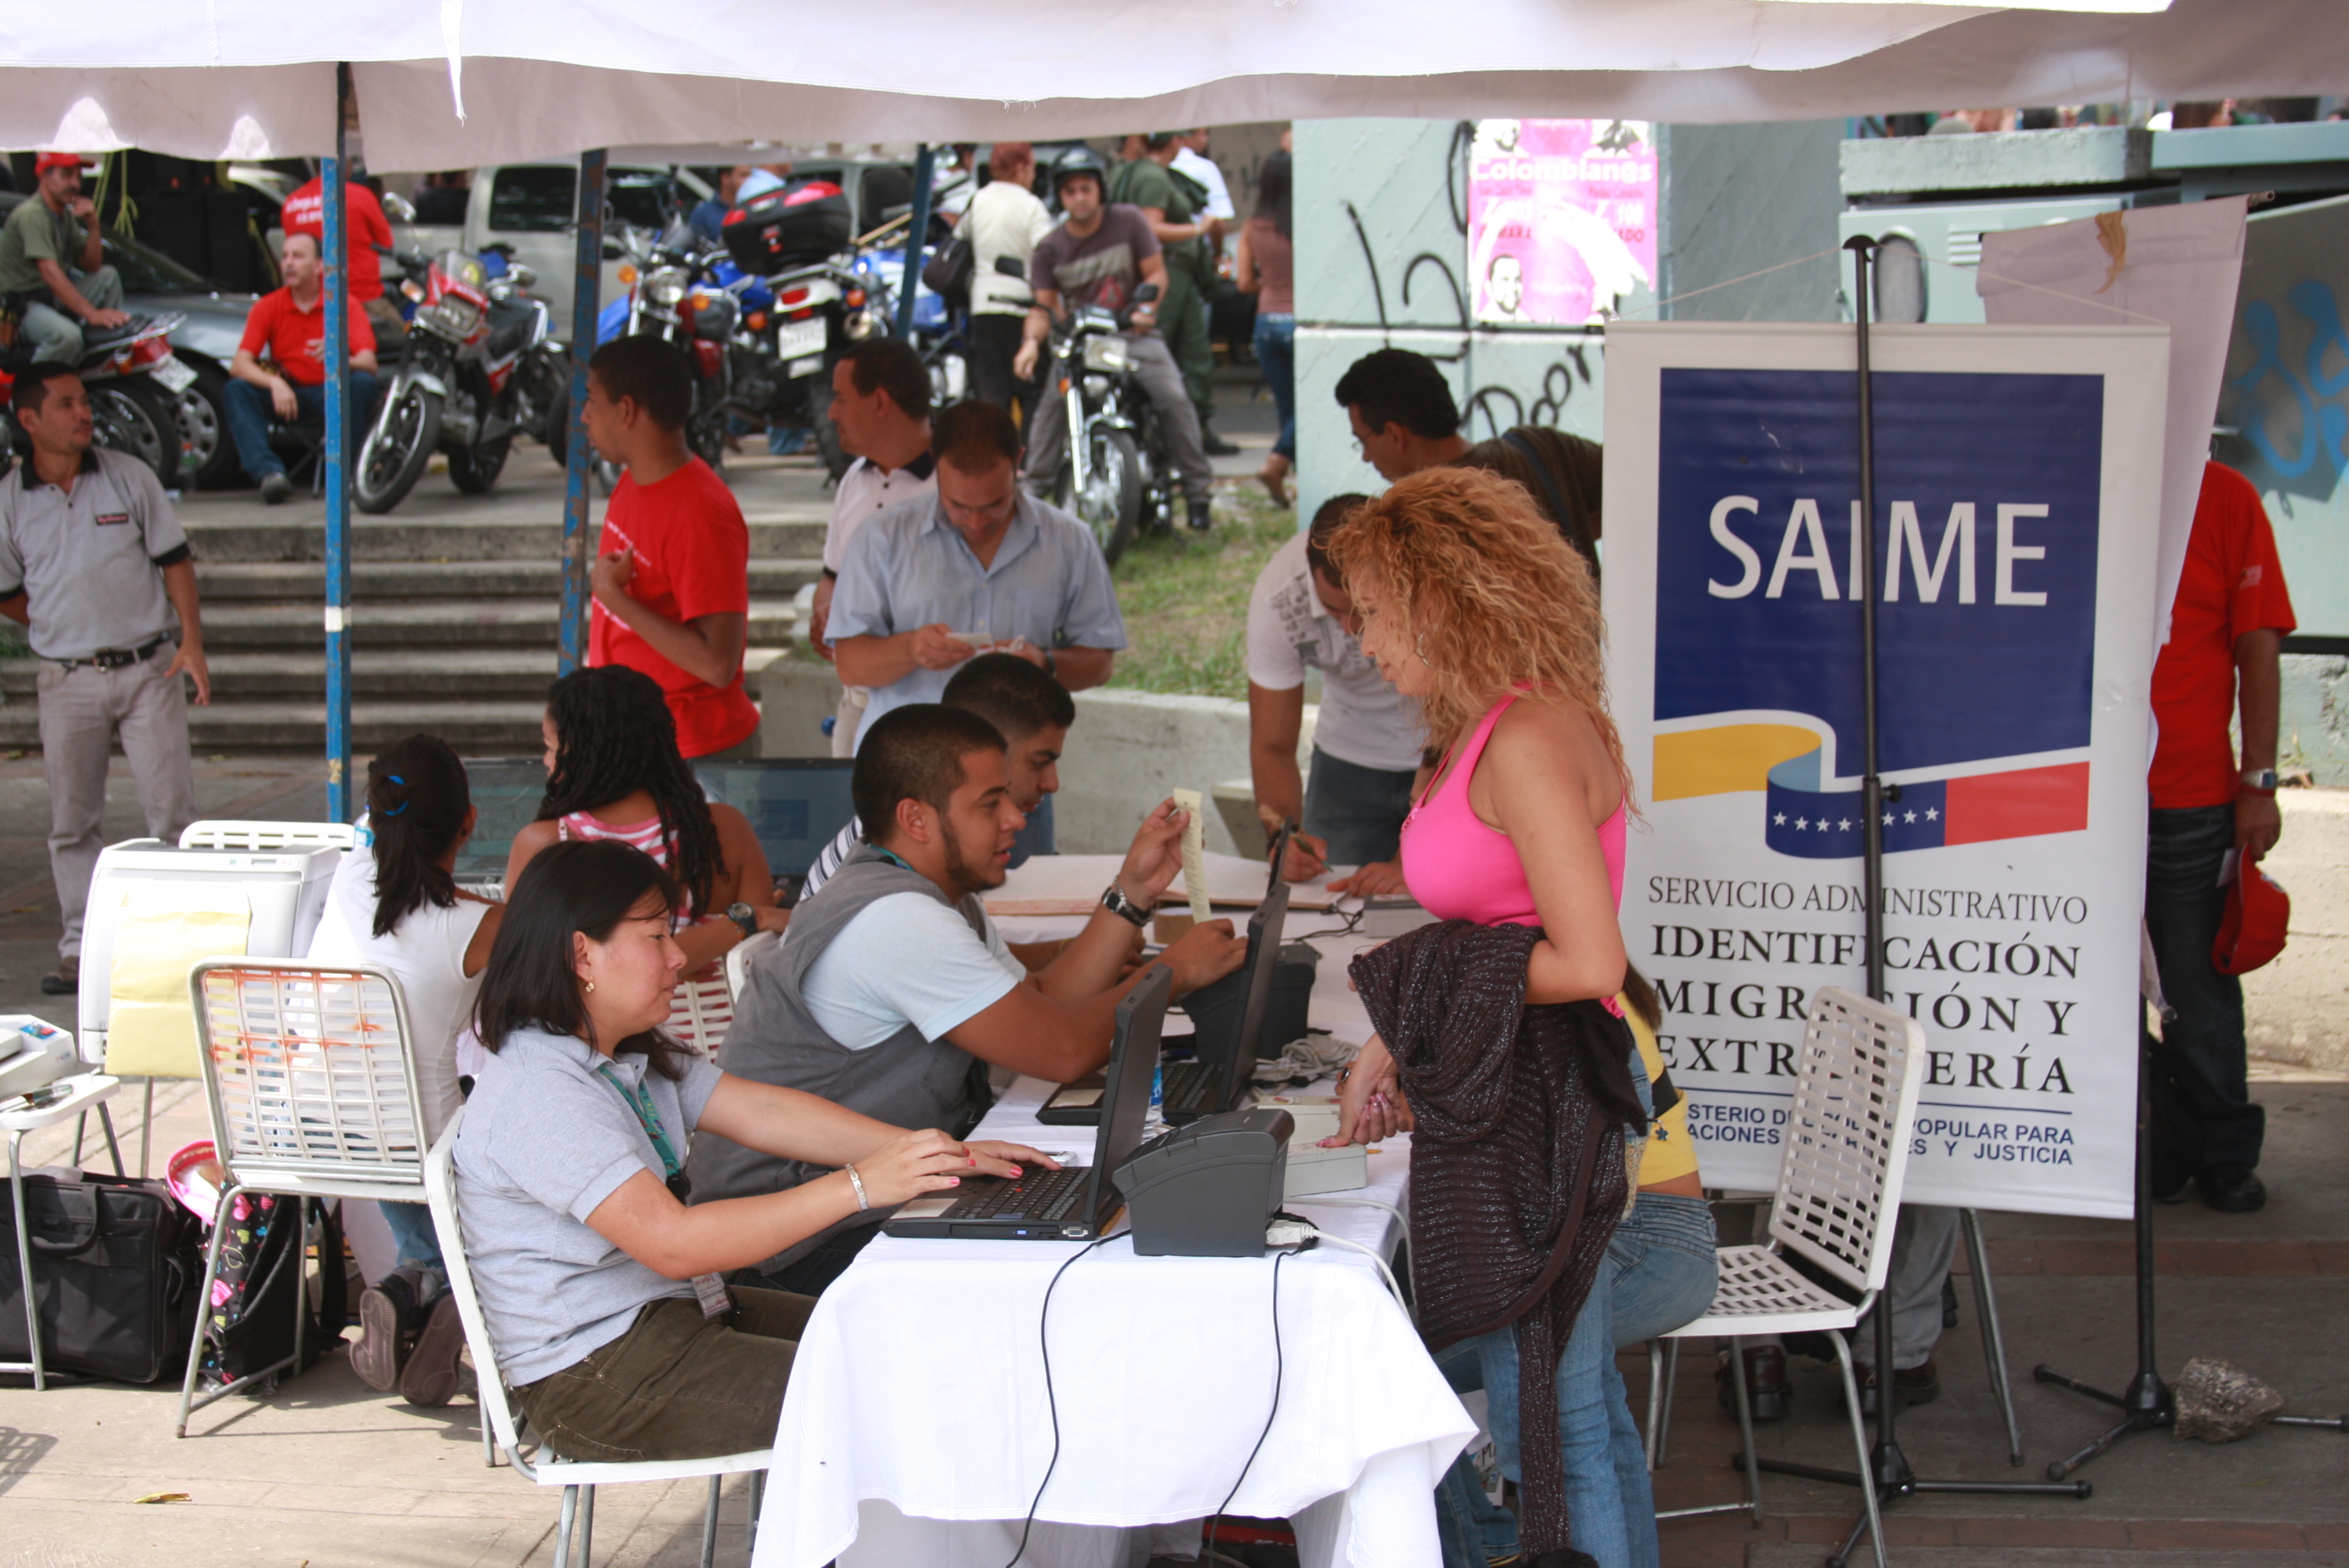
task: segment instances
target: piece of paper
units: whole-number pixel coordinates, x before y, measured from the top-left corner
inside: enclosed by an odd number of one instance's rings
[[[1003,885],[983,895],[986,910],[996,919],[1089,915],[1100,904],[1102,891],[1120,870],[1123,856],[1112,854],[1036,855],[1009,872]],[[1203,856],[1210,903],[1246,911],[1260,903],[1267,889],[1267,866],[1256,859],[1208,851]],[[1322,885],[1296,883],[1291,890],[1291,910],[1327,910],[1336,902]],[[1179,875],[1162,899],[1162,903],[1187,902],[1191,879]]]
[[[212,885],[180,892],[166,885],[149,884],[128,893],[115,924],[105,1070],[114,1076],[198,1078],[202,1073],[189,985],[189,971],[197,961],[212,956],[243,954],[247,950],[251,914],[245,896]]]
[[[1177,809],[1186,813],[1182,847],[1185,885],[1195,923],[1202,923],[1211,918],[1211,903],[1206,861],[1204,801],[1200,791],[1176,788],[1169,792]]]

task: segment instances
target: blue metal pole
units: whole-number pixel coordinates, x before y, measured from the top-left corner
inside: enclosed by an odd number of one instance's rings
[[[896,336],[911,338],[916,293],[923,262],[923,249],[931,211],[935,167],[935,150],[926,142],[917,148],[912,212],[905,242],[902,287],[897,304]]]
[[[596,346],[607,159],[606,150],[594,150],[582,153],[577,190],[576,243],[565,510],[562,550],[562,600],[560,673],[568,675],[585,661],[587,641],[590,470],[591,458],[584,414],[588,394],[588,363]]]
[[[345,181],[347,161],[347,128],[352,93],[350,67],[343,63],[337,67],[336,151],[322,170],[325,353],[327,374],[325,386],[325,603],[327,789],[329,820],[346,823],[354,818],[351,770],[350,490],[347,475],[349,385],[348,282]]]

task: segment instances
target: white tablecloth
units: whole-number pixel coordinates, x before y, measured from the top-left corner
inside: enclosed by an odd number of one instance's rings
[[[1050,1467],[1023,1562],[1040,1568],[1136,1568],[1153,1553],[1194,1555],[1202,1518],[1222,1507],[1268,1417],[1273,1424],[1226,1512],[1294,1521],[1303,1563],[1338,1568],[1420,1568],[1437,1560],[1431,1492],[1476,1429],[1367,1257],[1326,1244],[1279,1266],[1278,1408],[1274,1414],[1273,1259],[1139,1258],[1121,1235],[1071,1265],[1051,1296],[1048,1342],[1060,1439],[1057,1464],[1039,1326],[1046,1288],[1079,1243],[897,1240],[883,1236],[826,1292],[802,1339],[783,1407],[754,1568],[1002,1568]],[[1371,1157],[1369,1188],[1288,1204],[1326,1231],[1390,1253],[1399,1227],[1385,1211],[1344,1203],[1369,1198],[1401,1206],[1407,1179],[1408,1139],[1394,1140]],[[1050,1086],[1022,1078],[982,1124],[982,1132],[1090,1159],[1092,1130],[1043,1127],[1032,1119]],[[1351,949],[1325,957],[1314,997],[1314,1024],[1354,1038],[1342,966]],[[1299,929],[1318,930],[1330,917],[1305,916]]]

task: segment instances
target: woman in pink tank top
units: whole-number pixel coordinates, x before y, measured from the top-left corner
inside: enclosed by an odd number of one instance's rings
[[[1361,647],[1399,691],[1418,700],[1440,760],[1402,827],[1401,861],[1411,893],[1437,917],[1542,926],[1547,934],[1528,959],[1527,1004],[1612,998],[1623,985],[1627,959],[1617,922],[1629,801],[1620,743],[1605,703],[1602,625],[1596,583],[1584,562],[1517,485],[1479,470],[1444,468],[1412,475],[1348,518],[1327,545],[1362,619]],[[1407,1122],[1384,1044],[1373,1038],[1349,1076],[1341,1099],[1357,1136],[1387,1137]]]
[[[789,913],[776,905],[772,879],[755,833],[740,810],[708,800],[678,747],[673,719],[657,682],[631,668],[613,665],[576,671],[554,684],[543,724],[550,786],[534,821],[515,836],[505,882],[511,889],[530,860],[552,842],[585,839],[616,839],[647,852],[675,877],[685,895],[676,938],[687,955],[688,984],[716,976],[715,964],[749,935],[726,913],[734,904],[749,904],[753,929],[781,931]]]

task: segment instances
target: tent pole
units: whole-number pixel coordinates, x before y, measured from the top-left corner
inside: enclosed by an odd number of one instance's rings
[[[337,64],[335,153],[322,171],[325,357],[328,371],[325,386],[325,543],[327,805],[330,820],[347,823],[354,815],[351,784],[350,491],[347,475],[350,397],[346,182],[347,168],[347,125],[352,104],[352,77],[348,64]]]
[[[931,213],[936,150],[929,143],[921,143],[917,148],[911,217],[905,239],[902,285],[897,304],[896,336],[911,339],[916,293],[923,263],[923,251]]]
[[[586,652],[590,451],[585,419],[588,364],[596,346],[607,160],[606,150],[593,150],[582,153],[577,189],[576,246],[568,416],[570,426],[566,451],[566,490],[562,548],[562,599],[559,673],[566,675],[583,665]]]

